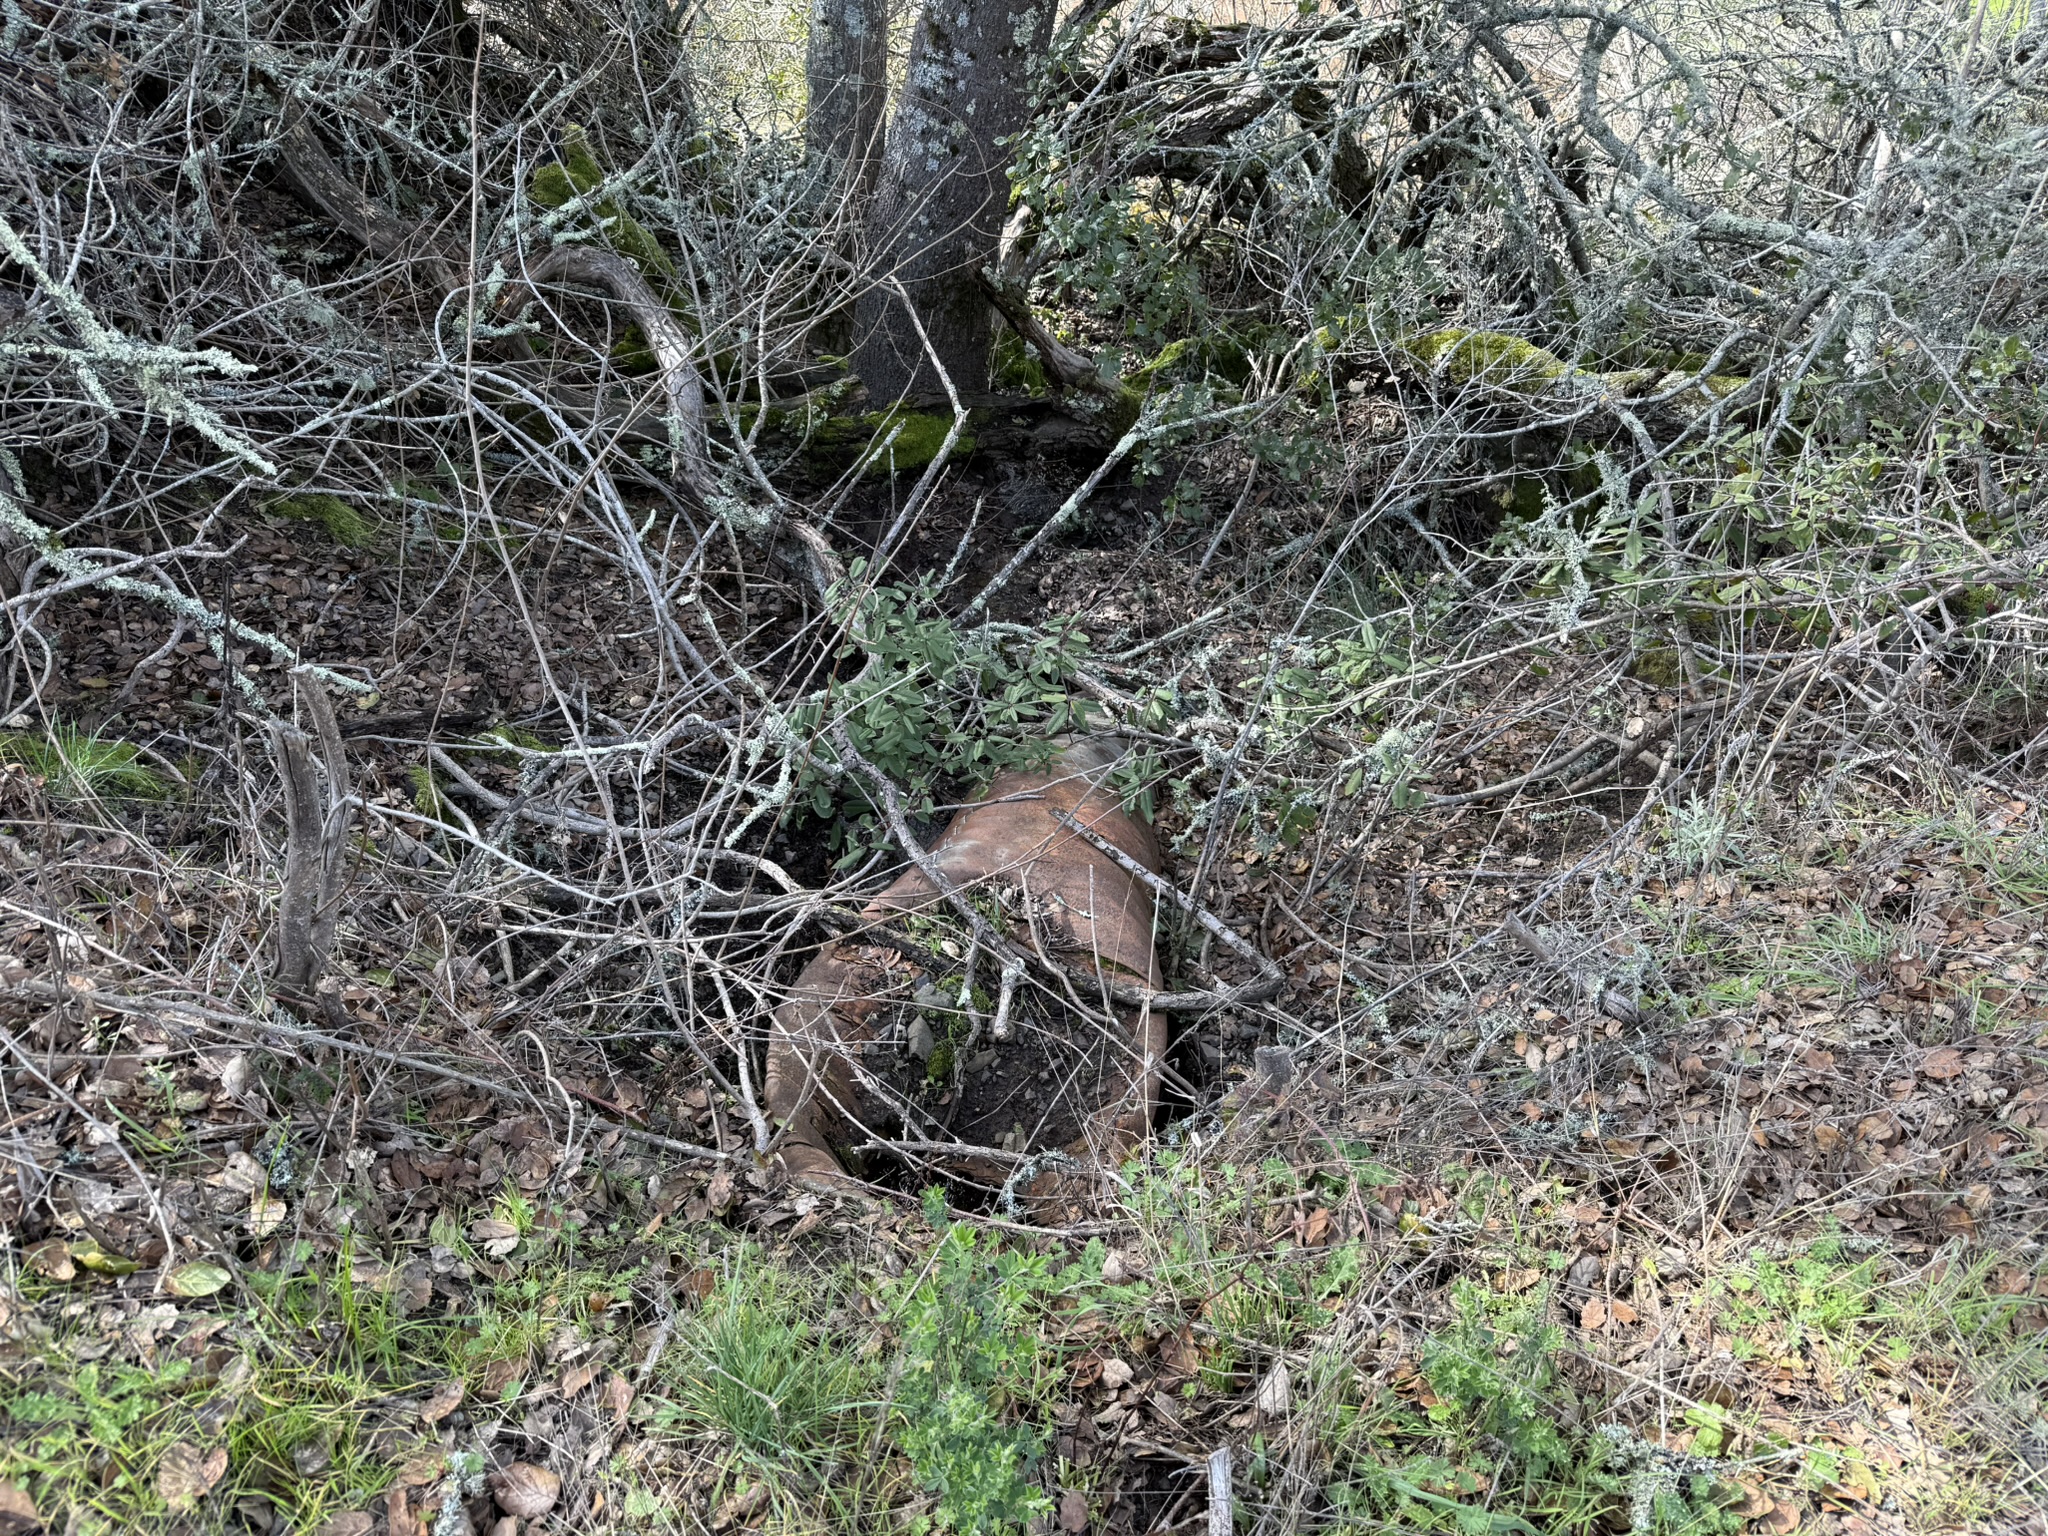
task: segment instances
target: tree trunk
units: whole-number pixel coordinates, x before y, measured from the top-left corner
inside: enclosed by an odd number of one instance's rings
[[[841,187],[851,196],[867,191],[879,153],[878,135],[887,92],[887,0],[812,0],[806,63],[808,102],[804,124],[806,147],[815,161],[834,170]]]
[[[928,0],[916,30],[905,88],[893,119],[870,227],[882,281],[862,295],[856,306],[854,367],[875,402],[944,397],[941,367],[957,392],[985,392],[992,329],[991,310],[979,279],[980,269],[995,258],[1008,200],[1008,139],[1027,121],[1030,64],[1047,48],[1054,8],[1052,0]],[[906,296],[924,330],[923,340],[903,300]]]

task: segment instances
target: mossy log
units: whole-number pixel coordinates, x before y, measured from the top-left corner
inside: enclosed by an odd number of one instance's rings
[[[1700,379],[1695,372],[1652,368],[1603,372],[1579,369],[1536,344],[1503,332],[1450,327],[1402,339],[1396,348],[1411,361],[1454,384],[1490,388],[1533,399],[1566,395],[1616,403],[1666,396],[1702,408],[1727,398],[1751,382],[1746,375],[1715,374]]]

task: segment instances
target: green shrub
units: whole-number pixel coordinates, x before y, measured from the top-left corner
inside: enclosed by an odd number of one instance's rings
[[[863,660],[855,678],[826,689],[792,712],[792,724],[812,741],[826,737],[829,723],[843,722],[855,750],[904,790],[909,813],[920,816],[936,804],[947,784],[973,784],[1005,769],[1033,766],[1049,759],[1053,737],[1083,721],[1083,712],[1066,687],[1087,651],[1087,638],[1071,621],[1053,621],[1030,633],[994,623],[963,631],[938,611],[938,591],[929,580],[914,587],[862,588],[863,563],[855,561],[844,590],[832,595],[849,637],[838,653],[840,661]],[[837,792],[856,786],[815,772],[805,778],[800,792],[813,815],[833,821],[833,846],[851,863],[888,838],[862,799],[849,812],[838,814]]]
[[[1034,1396],[1041,1349],[1036,1322],[1041,1299],[1054,1285],[1047,1258],[982,1244],[970,1227],[946,1223],[943,1199],[927,1196],[927,1213],[942,1230],[935,1253],[919,1275],[899,1294],[893,1311],[903,1349],[896,1399],[897,1439],[923,1485],[937,1493],[936,1528],[964,1533],[994,1533],[1012,1529],[1049,1510],[1050,1504],[1031,1478],[1045,1445],[1040,1430],[1010,1421],[1011,1411]]]

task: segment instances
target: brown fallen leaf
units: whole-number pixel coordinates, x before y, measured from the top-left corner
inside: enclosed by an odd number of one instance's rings
[[[315,1529],[314,1536],[369,1536],[375,1526],[374,1517],[365,1512],[349,1512],[332,1516]]]
[[[414,1446],[394,1474],[394,1486],[401,1488],[422,1488],[438,1480],[446,1469],[447,1453],[438,1445],[429,1443]]]
[[[1943,1046],[1932,1051],[1919,1063],[1918,1070],[1921,1075],[1940,1081],[1945,1081],[1961,1075],[1965,1069],[1962,1051],[1952,1046]]]
[[[1194,1338],[1191,1326],[1185,1324],[1175,1333],[1161,1338],[1159,1348],[1160,1358],[1169,1369],[1183,1376],[1193,1376],[1201,1367],[1201,1350]]]
[[[561,1490],[561,1478],[549,1469],[525,1462],[515,1462],[491,1474],[488,1480],[491,1493],[502,1512],[525,1520],[536,1519],[546,1514],[554,1507]]]
[[[187,1442],[179,1441],[167,1448],[159,1464],[156,1482],[157,1491],[173,1512],[183,1512],[192,1508],[219,1483],[227,1468],[228,1454],[225,1447],[218,1446],[208,1452]]]
[[[453,1412],[463,1401],[465,1390],[464,1383],[459,1379],[452,1379],[438,1388],[420,1409],[420,1417],[423,1423],[432,1426]]]
[[[1601,1329],[1607,1320],[1609,1313],[1608,1305],[1600,1298],[1594,1298],[1585,1303],[1582,1309],[1580,1320],[1582,1328],[1588,1331],[1595,1331]]]
[[[57,1282],[65,1282],[75,1278],[76,1270],[66,1244],[60,1239],[53,1238],[38,1244],[28,1250],[24,1257],[31,1272]]]
[[[1088,1502],[1086,1496],[1078,1490],[1068,1490],[1061,1495],[1058,1508],[1058,1518],[1061,1529],[1071,1533],[1082,1533],[1088,1525]]]
[[[713,1514],[713,1530],[725,1530],[748,1519],[768,1503],[769,1492],[766,1482],[757,1482],[723,1500]]]
[[[480,1381],[480,1391],[486,1399],[494,1401],[499,1399],[507,1388],[524,1376],[528,1362],[523,1358],[505,1357],[486,1362]]]
[[[42,1523],[40,1515],[28,1493],[11,1482],[0,1480],[0,1536],[22,1536],[39,1528]]]
[[[519,1243],[519,1229],[511,1223],[495,1218],[481,1218],[471,1223],[467,1236],[489,1257],[500,1260],[510,1255]]]
[[[625,1376],[617,1372],[612,1372],[607,1377],[601,1391],[601,1399],[606,1407],[620,1424],[624,1423],[634,1397],[634,1390]]]
[[[1782,1500],[1774,1503],[1772,1509],[1763,1517],[1762,1526],[1774,1536],[1787,1536],[1801,1525],[1801,1512],[1795,1504]]]
[[[565,1399],[573,1398],[585,1389],[596,1376],[598,1369],[597,1364],[588,1362],[571,1367],[564,1371],[559,1386],[560,1395]]]

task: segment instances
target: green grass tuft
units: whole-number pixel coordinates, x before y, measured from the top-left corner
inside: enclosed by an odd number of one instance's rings
[[[0,759],[20,763],[43,780],[50,799],[65,803],[128,799],[162,799],[169,791],[164,779],[140,762],[138,749],[128,742],[106,738],[61,723],[43,732],[23,731],[0,733]]]

